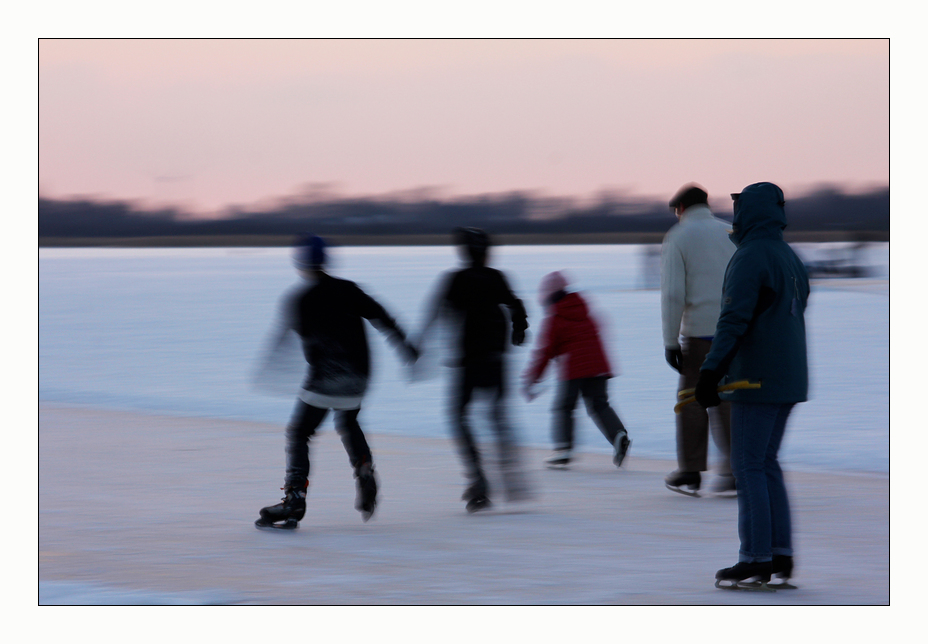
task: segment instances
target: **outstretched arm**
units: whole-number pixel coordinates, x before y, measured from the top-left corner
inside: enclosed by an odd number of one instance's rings
[[[512,345],[519,346],[524,343],[528,327],[527,314],[523,302],[515,296],[503,274],[499,273],[502,282],[503,294],[502,303],[509,309],[512,328]]]
[[[384,307],[358,288],[357,293],[359,300],[361,316],[370,321],[372,325],[386,337],[388,342],[398,351],[408,365],[418,360],[418,350],[409,343],[404,332],[394,318],[388,314]]]

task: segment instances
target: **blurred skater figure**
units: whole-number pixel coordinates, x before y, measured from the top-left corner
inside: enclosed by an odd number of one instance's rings
[[[554,416],[553,425],[554,453],[545,462],[550,468],[564,468],[570,463],[574,440],[574,421],[573,414],[579,396],[582,395],[589,415],[614,449],[613,463],[618,467],[622,465],[631,443],[626,428],[608,402],[607,384],[612,375],[597,324],[590,315],[586,301],[578,292],[567,293],[568,281],[561,272],[552,272],[542,279],[539,291],[539,300],[546,313],[531,361],[523,376],[522,393],[530,401],[535,398],[533,388],[543,375],[549,361],[556,359],[560,365],[559,389],[553,410]]]
[[[468,407],[477,393],[490,398],[490,420],[496,439],[503,483],[508,501],[523,501],[529,499],[529,490],[521,466],[517,446],[505,412],[506,383],[504,354],[509,341],[516,346],[523,344],[528,326],[526,313],[522,301],[515,296],[502,272],[487,266],[490,239],[486,232],[475,228],[458,228],[452,233],[466,267],[445,274],[440,284],[419,338],[423,343],[432,326],[441,319],[453,326],[451,340],[455,345],[455,356],[451,364],[456,367],[449,408],[451,424],[465,471],[467,486],[462,498],[469,513],[490,507],[490,490],[480,452],[468,421]],[[504,314],[503,307],[509,311],[510,323]]]
[[[295,528],[305,513],[309,471],[309,441],[331,408],[335,413],[335,425],[347,452],[357,483],[356,507],[367,522],[376,508],[377,485],[371,451],[357,419],[368,383],[370,370],[369,350],[363,320],[367,319],[386,336],[407,363],[416,361],[417,352],[407,341],[402,330],[384,308],[352,282],[336,278],[326,273],[327,248],[324,240],[317,236],[309,236],[300,240],[294,251],[294,262],[305,283],[285,296],[282,314],[283,322],[273,346],[280,346],[292,330],[302,339],[302,350],[309,369],[293,415],[286,431],[286,455],[285,496],[280,504],[263,508],[256,523],[259,528]]]
[[[738,489],[740,551],[737,565],[717,572],[717,581],[732,584],[755,577],[763,583],[773,574],[787,580],[793,569],[790,508],[778,454],[787,421],[794,404],[807,400],[808,372],[804,315],[810,291],[806,269],[781,234],[786,224],[782,189],[768,182],[747,186],[740,194],[733,195],[734,215],[732,238],[737,247],[725,275],[722,308],[711,350],[701,368],[695,393],[696,401],[704,408],[718,406],[721,400],[716,388],[724,376],[729,381],[748,380],[762,384],[759,389],[742,389],[723,394],[732,404],[732,434],[731,463]]]
[[[729,238],[730,224],[713,216],[708,206],[706,191],[696,184],[686,184],[670,199],[670,206],[680,221],[665,234],[661,250],[661,306],[663,339],[666,359],[669,365],[680,374],[678,390],[695,388],[701,364],[711,348],[721,305],[722,285],[726,267],[736,248]],[[687,405],[676,416],[677,469],[664,479],[669,489],[696,497],[701,486],[701,472],[708,470],[708,440],[710,419],[713,439],[721,454],[717,479],[711,488],[714,493],[734,493],[736,487],[730,464],[730,406],[726,402],[710,413],[696,405]]]

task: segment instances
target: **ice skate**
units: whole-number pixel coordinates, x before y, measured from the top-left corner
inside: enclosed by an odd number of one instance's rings
[[[478,496],[469,500],[466,505],[466,509],[468,513],[473,513],[484,510],[489,509],[492,505],[489,498],[485,496]]]
[[[492,505],[488,496],[488,487],[485,479],[480,478],[466,489],[462,496],[462,500],[466,501],[466,508],[467,512],[472,513],[487,509]]]
[[[793,565],[793,560],[792,556],[780,555],[774,555],[771,564],[771,573],[776,579],[771,580],[767,585],[769,589],[778,590],[794,590],[798,587],[788,582],[792,575]],[[747,584],[752,586],[760,584]]]
[[[546,467],[550,469],[566,469],[571,460],[571,449],[556,449],[544,462]]]
[[[308,486],[308,481],[302,486],[286,486],[282,488],[285,492],[285,496],[280,503],[260,509],[260,518],[255,521],[255,526],[260,529],[282,529],[291,530],[297,528],[305,513],[306,507],[306,490]]]
[[[700,497],[699,491],[701,484],[701,476],[699,472],[683,472],[676,470],[665,478],[665,484],[668,489],[689,496],[696,497]]]
[[[717,571],[715,585],[719,589],[770,592],[775,592],[775,588],[768,586],[771,576],[772,562],[739,562],[735,566]]]
[[[613,461],[616,467],[621,467],[626,457],[632,442],[628,437],[627,432],[622,431],[617,435],[614,444],[615,451]]]
[[[733,475],[729,474],[725,475],[720,475],[713,483],[710,489],[713,494],[720,496],[732,497],[737,495],[736,483]]]
[[[373,465],[369,463],[364,463],[358,470],[356,474],[357,484],[357,495],[355,507],[361,512],[363,521],[366,522],[372,517],[376,507],[377,485]]]

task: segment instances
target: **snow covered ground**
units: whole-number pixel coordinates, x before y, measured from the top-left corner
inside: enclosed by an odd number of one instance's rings
[[[601,435],[578,409],[581,458],[570,472],[550,472],[539,467],[547,451],[552,388],[532,405],[512,397],[511,409],[538,497],[526,506],[501,503],[485,517],[462,512],[460,470],[444,420],[445,378],[413,382],[373,329],[374,381],[360,419],[372,442],[382,486],[382,502],[375,519],[364,525],[353,507],[354,486],[343,450],[328,421],[314,445],[308,516],[296,533],[259,533],[251,524],[259,507],[276,501],[283,474],[283,427],[293,400],[261,394],[251,386],[251,375],[276,316],[277,300],[296,279],[284,249],[40,250],[39,580],[41,604],[401,604],[406,605],[691,604],[880,605],[889,602],[889,489],[888,246],[871,248],[873,274],[867,278],[815,282],[808,315],[813,395],[793,416],[782,454],[795,506],[798,592],[764,595],[718,591],[711,586],[715,569],[734,563],[737,553],[734,500],[687,498],[664,490],[662,478],[674,465],[673,411],[676,377],[663,360],[658,292],[648,286],[642,247],[502,247],[493,257],[526,303],[534,330],[541,319],[534,292],[543,273],[566,269],[608,322],[608,339],[622,374],[609,385],[612,398],[634,441],[627,467],[616,472]],[[416,330],[439,273],[457,264],[452,248],[336,248],[333,273],[355,280],[390,309],[407,329]],[[520,372],[530,349],[512,352],[513,374]]]

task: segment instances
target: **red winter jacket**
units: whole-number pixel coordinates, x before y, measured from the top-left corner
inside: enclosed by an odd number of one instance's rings
[[[567,380],[599,376],[612,377],[610,366],[602,345],[597,325],[590,316],[588,308],[583,298],[578,293],[569,293],[552,305],[548,315],[542,323],[538,343],[535,349],[530,363],[523,376],[525,385],[530,386],[541,378],[549,361],[560,356],[560,379]]]

